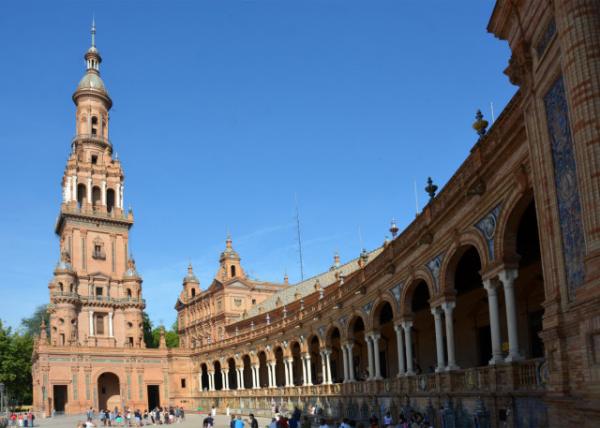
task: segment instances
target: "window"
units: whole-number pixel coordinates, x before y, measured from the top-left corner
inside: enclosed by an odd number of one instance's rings
[[[105,260],[106,256],[104,250],[104,246],[102,241],[100,238],[96,238],[93,243],[93,249],[92,256],[94,259],[98,259]]]
[[[231,276],[234,277],[236,276],[236,270],[235,266],[231,266]]]
[[[96,163],[97,165],[98,157],[97,155],[96,155],[92,155],[91,158],[91,163],[95,165]]]
[[[96,287],[95,292],[96,296],[102,296],[103,294],[103,288],[101,287]]]
[[[130,288],[128,288],[127,291],[127,297],[131,298],[132,296],[132,292]]]
[[[256,304],[256,299],[252,299],[252,303],[253,305]]]
[[[98,314],[97,316],[96,314],[95,333],[97,335],[104,335],[104,315]]]
[[[134,337],[128,337],[127,340],[128,338],[128,342],[129,346],[131,346],[132,347],[134,343],[133,338]]]
[[[181,388],[186,388],[186,380],[187,379],[183,378],[181,380]]]
[[[195,289],[193,287],[191,290],[191,296],[194,297],[195,297],[196,293]]]
[[[91,134],[93,135],[97,135],[97,131],[98,119],[96,116],[93,116],[91,122],[92,127],[91,130]]]

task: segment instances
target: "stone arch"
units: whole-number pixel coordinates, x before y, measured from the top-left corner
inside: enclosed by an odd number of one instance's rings
[[[368,357],[367,344],[365,336],[367,327],[364,314],[355,312],[348,323],[347,330],[347,334],[348,342],[352,344],[352,359],[350,362],[350,369],[353,374],[354,379],[359,380],[365,380],[368,376]]]
[[[371,330],[375,329],[376,325],[376,313],[385,303],[389,303],[392,309],[395,318],[397,318],[399,314],[398,306],[396,301],[393,296],[390,292],[386,291],[387,292],[381,294],[373,303],[373,306],[367,318],[367,329]]]
[[[123,400],[121,388],[120,377],[115,372],[109,371],[103,371],[96,377],[96,382],[98,398],[98,409],[112,409],[115,407],[123,408]]]
[[[410,316],[412,312],[411,305],[412,300],[415,289],[421,282],[425,282],[431,299],[437,294],[433,286],[434,281],[430,274],[422,269],[420,269],[408,279],[404,288],[403,288],[400,300],[400,317],[406,317]]]
[[[337,321],[332,321],[329,325],[325,333],[325,346],[330,348],[331,344],[331,335],[333,331],[333,330],[337,328],[340,334],[340,338],[343,340],[346,340],[346,336],[344,334],[344,327]]]
[[[380,375],[384,378],[392,378],[398,374],[399,370],[398,365],[397,338],[394,327],[394,322],[397,317],[397,310],[395,311],[394,299],[384,298],[379,298],[373,308],[371,319],[371,330],[379,335],[377,341],[377,349],[380,353],[373,356],[379,359]]]
[[[520,221],[523,214],[529,205],[534,199],[533,190],[530,188],[523,192],[516,191],[506,200],[500,212],[494,236],[495,252],[498,260],[510,263],[516,263],[519,258],[516,250],[517,232]]]
[[[440,275],[440,294],[453,294],[455,291],[454,276],[456,269],[458,263],[462,257],[470,248],[474,248],[478,254],[481,265],[481,272],[485,271],[488,265],[487,260],[487,251],[484,246],[474,233],[471,233],[470,236],[460,240],[452,245],[446,253],[447,255],[442,263]]]

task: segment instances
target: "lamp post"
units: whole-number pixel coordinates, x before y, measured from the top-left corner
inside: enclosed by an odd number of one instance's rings
[[[0,383],[0,414],[2,414],[4,410],[4,390],[5,386],[4,383]]]

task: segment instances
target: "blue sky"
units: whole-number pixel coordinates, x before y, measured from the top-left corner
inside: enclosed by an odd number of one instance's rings
[[[228,229],[248,274],[258,279],[279,281],[287,270],[291,281],[299,280],[294,194],[299,200],[306,276],[328,269],[337,250],[345,261],[357,256],[362,246],[372,249],[383,242],[393,216],[402,230],[415,216],[414,183],[416,179],[420,206],[426,201],[425,184],[428,175],[441,187],[468,154],[477,137],[471,127],[477,107],[489,118],[491,101],[497,116],[516,90],[502,73],[510,55],[506,43],[485,32],[494,1],[314,0],[37,2],[8,0],[0,3],[0,130],[2,197],[0,213],[0,318],[14,327],[38,305],[48,302],[47,285],[58,257],[58,241],[53,229],[61,198],[60,182],[74,131],[74,106],[70,98],[84,71],[83,54],[88,47],[91,16],[96,14],[97,44],[103,58],[101,73],[115,104],[111,112],[111,139],[126,171],[125,204],[133,207],[136,219],[129,243],[144,281],[144,294],[152,321],[171,324],[175,318],[174,306],[189,260],[205,287],[212,281]]]

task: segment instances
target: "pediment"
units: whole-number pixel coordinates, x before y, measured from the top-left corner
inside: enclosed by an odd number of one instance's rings
[[[111,277],[101,272],[93,272],[88,275],[90,281],[104,281],[109,282],[111,279]]]

